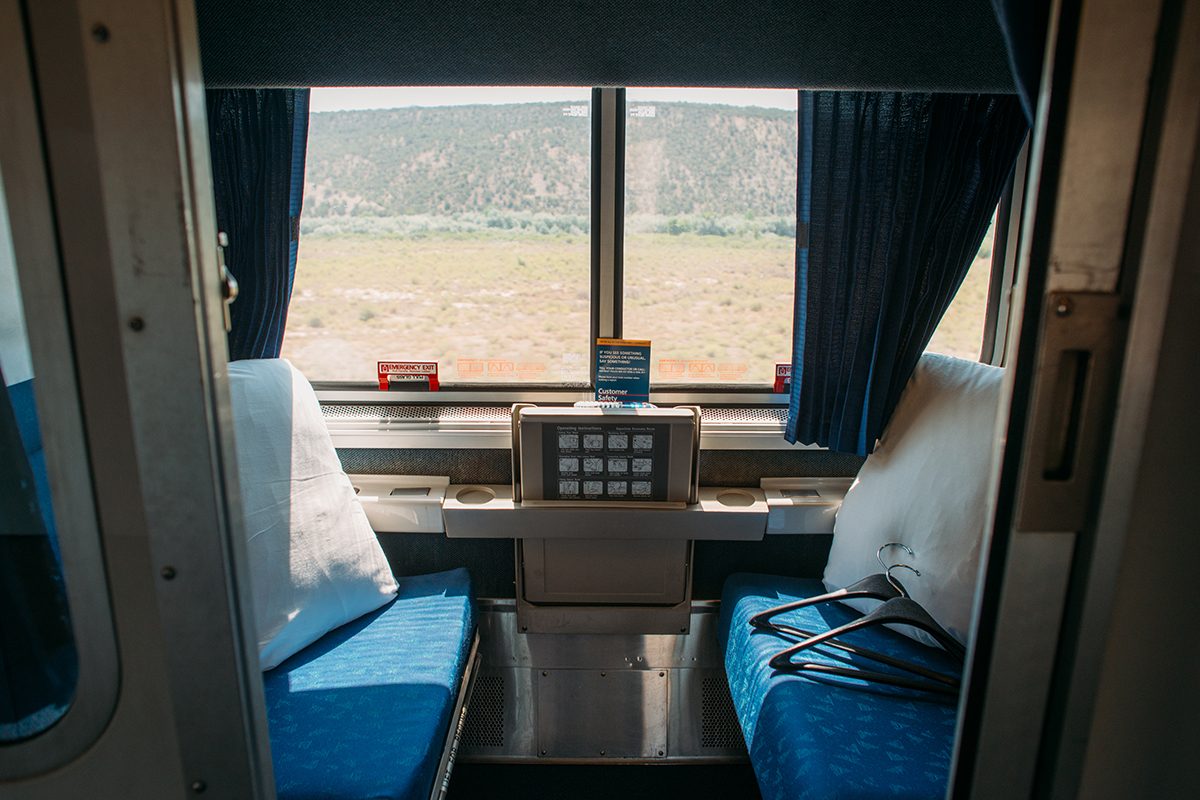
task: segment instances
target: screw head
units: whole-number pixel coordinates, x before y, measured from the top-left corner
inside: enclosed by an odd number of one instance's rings
[[[1055,312],[1058,317],[1065,317],[1070,315],[1073,310],[1073,303],[1071,299],[1067,297],[1061,297],[1056,300]]]
[[[192,791],[196,793],[202,793],[207,789],[206,783],[202,780],[195,780],[191,785]]]
[[[176,576],[176,570],[173,566],[167,565],[161,568],[161,575],[164,580],[173,580]]]
[[[145,325],[145,322],[143,318],[139,316],[135,316],[130,319],[128,324],[131,330],[138,332],[144,329]]]
[[[94,40],[99,43],[105,43],[109,41],[110,37],[110,31],[103,23],[98,23],[93,26],[91,33]]]

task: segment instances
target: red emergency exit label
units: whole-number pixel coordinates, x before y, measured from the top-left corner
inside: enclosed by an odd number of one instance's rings
[[[790,388],[792,372],[792,365],[787,363],[777,363],[775,372],[774,393],[786,393],[790,392]]]
[[[437,362],[382,361],[377,363],[379,389],[385,391],[391,389],[420,390],[437,391],[439,387]]]

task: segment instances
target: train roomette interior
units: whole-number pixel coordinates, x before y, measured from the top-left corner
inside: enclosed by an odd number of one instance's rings
[[[463,800],[471,798],[744,798],[821,800],[1200,797],[1200,527],[1195,518],[1200,396],[1200,0],[878,0],[407,3],[378,0],[0,0],[0,797]]]

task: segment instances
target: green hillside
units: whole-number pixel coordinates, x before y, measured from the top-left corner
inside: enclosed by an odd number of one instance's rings
[[[568,115],[562,102],[327,112],[311,114],[304,212],[305,218],[454,217],[465,215],[549,215],[587,220],[590,203],[590,117]],[[753,216],[794,218],[796,141],[794,111],[682,103],[654,103],[654,116],[627,118],[626,195],[630,214],[666,216],[743,217],[753,210]]]

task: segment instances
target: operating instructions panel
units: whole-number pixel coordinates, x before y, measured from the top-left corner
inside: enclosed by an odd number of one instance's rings
[[[520,468],[523,498],[534,501],[651,503],[688,501],[697,433],[695,416],[688,410],[672,409],[617,410],[525,408],[520,411]]]
[[[545,499],[626,500],[668,500],[669,425],[609,424],[595,425],[549,424],[544,427],[542,438],[543,457],[542,462]]]

